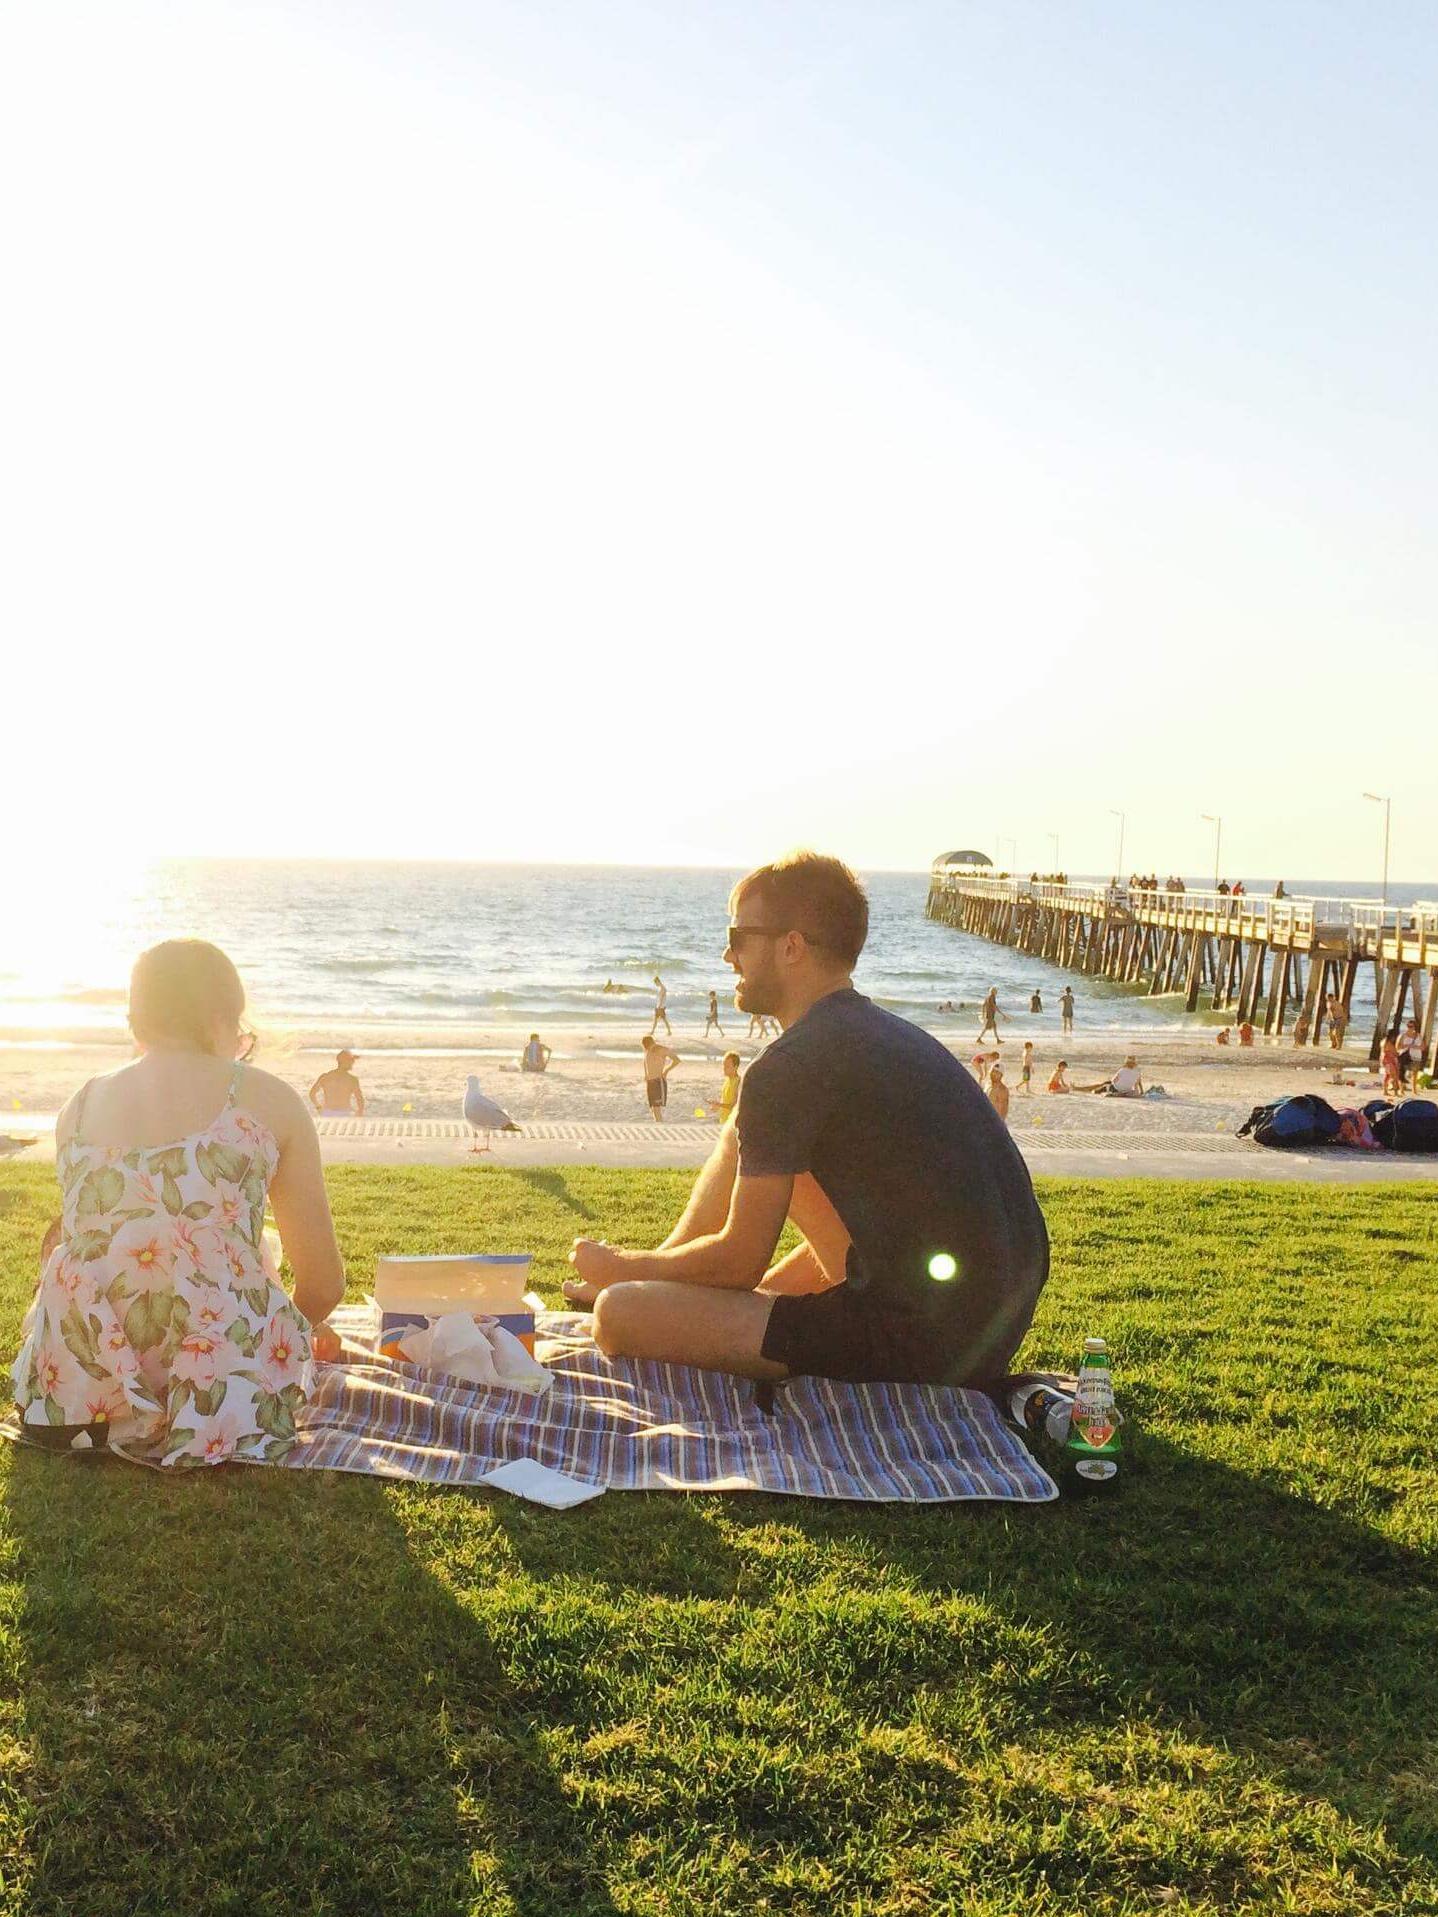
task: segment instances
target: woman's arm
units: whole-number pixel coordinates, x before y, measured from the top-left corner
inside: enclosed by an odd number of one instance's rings
[[[344,1296],[345,1276],[333,1226],[323,1174],[318,1138],[314,1124],[297,1095],[279,1081],[273,1081],[282,1095],[277,1130],[280,1147],[279,1166],[271,1186],[270,1198],[285,1252],[294,1273],[294,1303],[312,1324],[324,1320]]]

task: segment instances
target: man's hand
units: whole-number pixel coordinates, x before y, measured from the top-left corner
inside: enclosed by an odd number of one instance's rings
[[[600,1291],[624,1278],[624,1253],[602,1241],[576,1238],[567,1259],[578,1274],[575,1279],[565,1281],[564,1292],[568,1302],[590,1306]]]
[[[312,1326],[311,1339],[312,1354],[318,1362],[329,1363],[339,1362],[341,1355],[341,1341],[339,1335],[327,1320]]]

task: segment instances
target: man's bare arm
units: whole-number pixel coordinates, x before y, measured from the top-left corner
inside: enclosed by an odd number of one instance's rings
[[[792,1175],[737,1178],[724,1229],[680,1245],[649,1252],[625,1251],[586,1239],[576,1240],[569,1258],[581,1280],[599,1290],[614,1283],[638,1280],[662,1280],[736,1290],[755,1290],[764,1278],[788,1214],[793,1186]]]

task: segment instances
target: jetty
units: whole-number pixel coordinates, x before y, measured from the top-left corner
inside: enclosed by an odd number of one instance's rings
[[[1186,1010],[1226,1011],[1274,1036],[1292,1030],[1294,1043],[1318,1046],[1328,1024],[1331,1003],[1341,1005],[1347,1023],[1357,981],[1372,966],[1376,1015],[1369,1055],[1376,1062],[1384,1037],[1412,1017],[1419,1023],[1428,1070],[1438,1071],[1438,900],[1401,908],[1370,900],[1260,897],[1194,890],[1137,889],[1121,884],[1050,883],[957,863],[948,853],[931,870],[926,917],[1072,970],[1130,986],[1150,997],[1181,996]]]

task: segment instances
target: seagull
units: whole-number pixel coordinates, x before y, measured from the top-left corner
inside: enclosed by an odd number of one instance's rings
[[[7,1134],[0,1134],[0,1158],[11,1156],[33,1146],[38,1140],[34,1136],[22,1138]]]
[[[484,1133],[485,1145],[474,1144],[470,1150],[475,1153],[492,1150],[491,1136],[494,1131],[501,1131],[518,1133],[520,1129],[497,1103],[482,1093],[477,1075],[469,1075],[462,1108],[464,1119],[476,1134]]]

